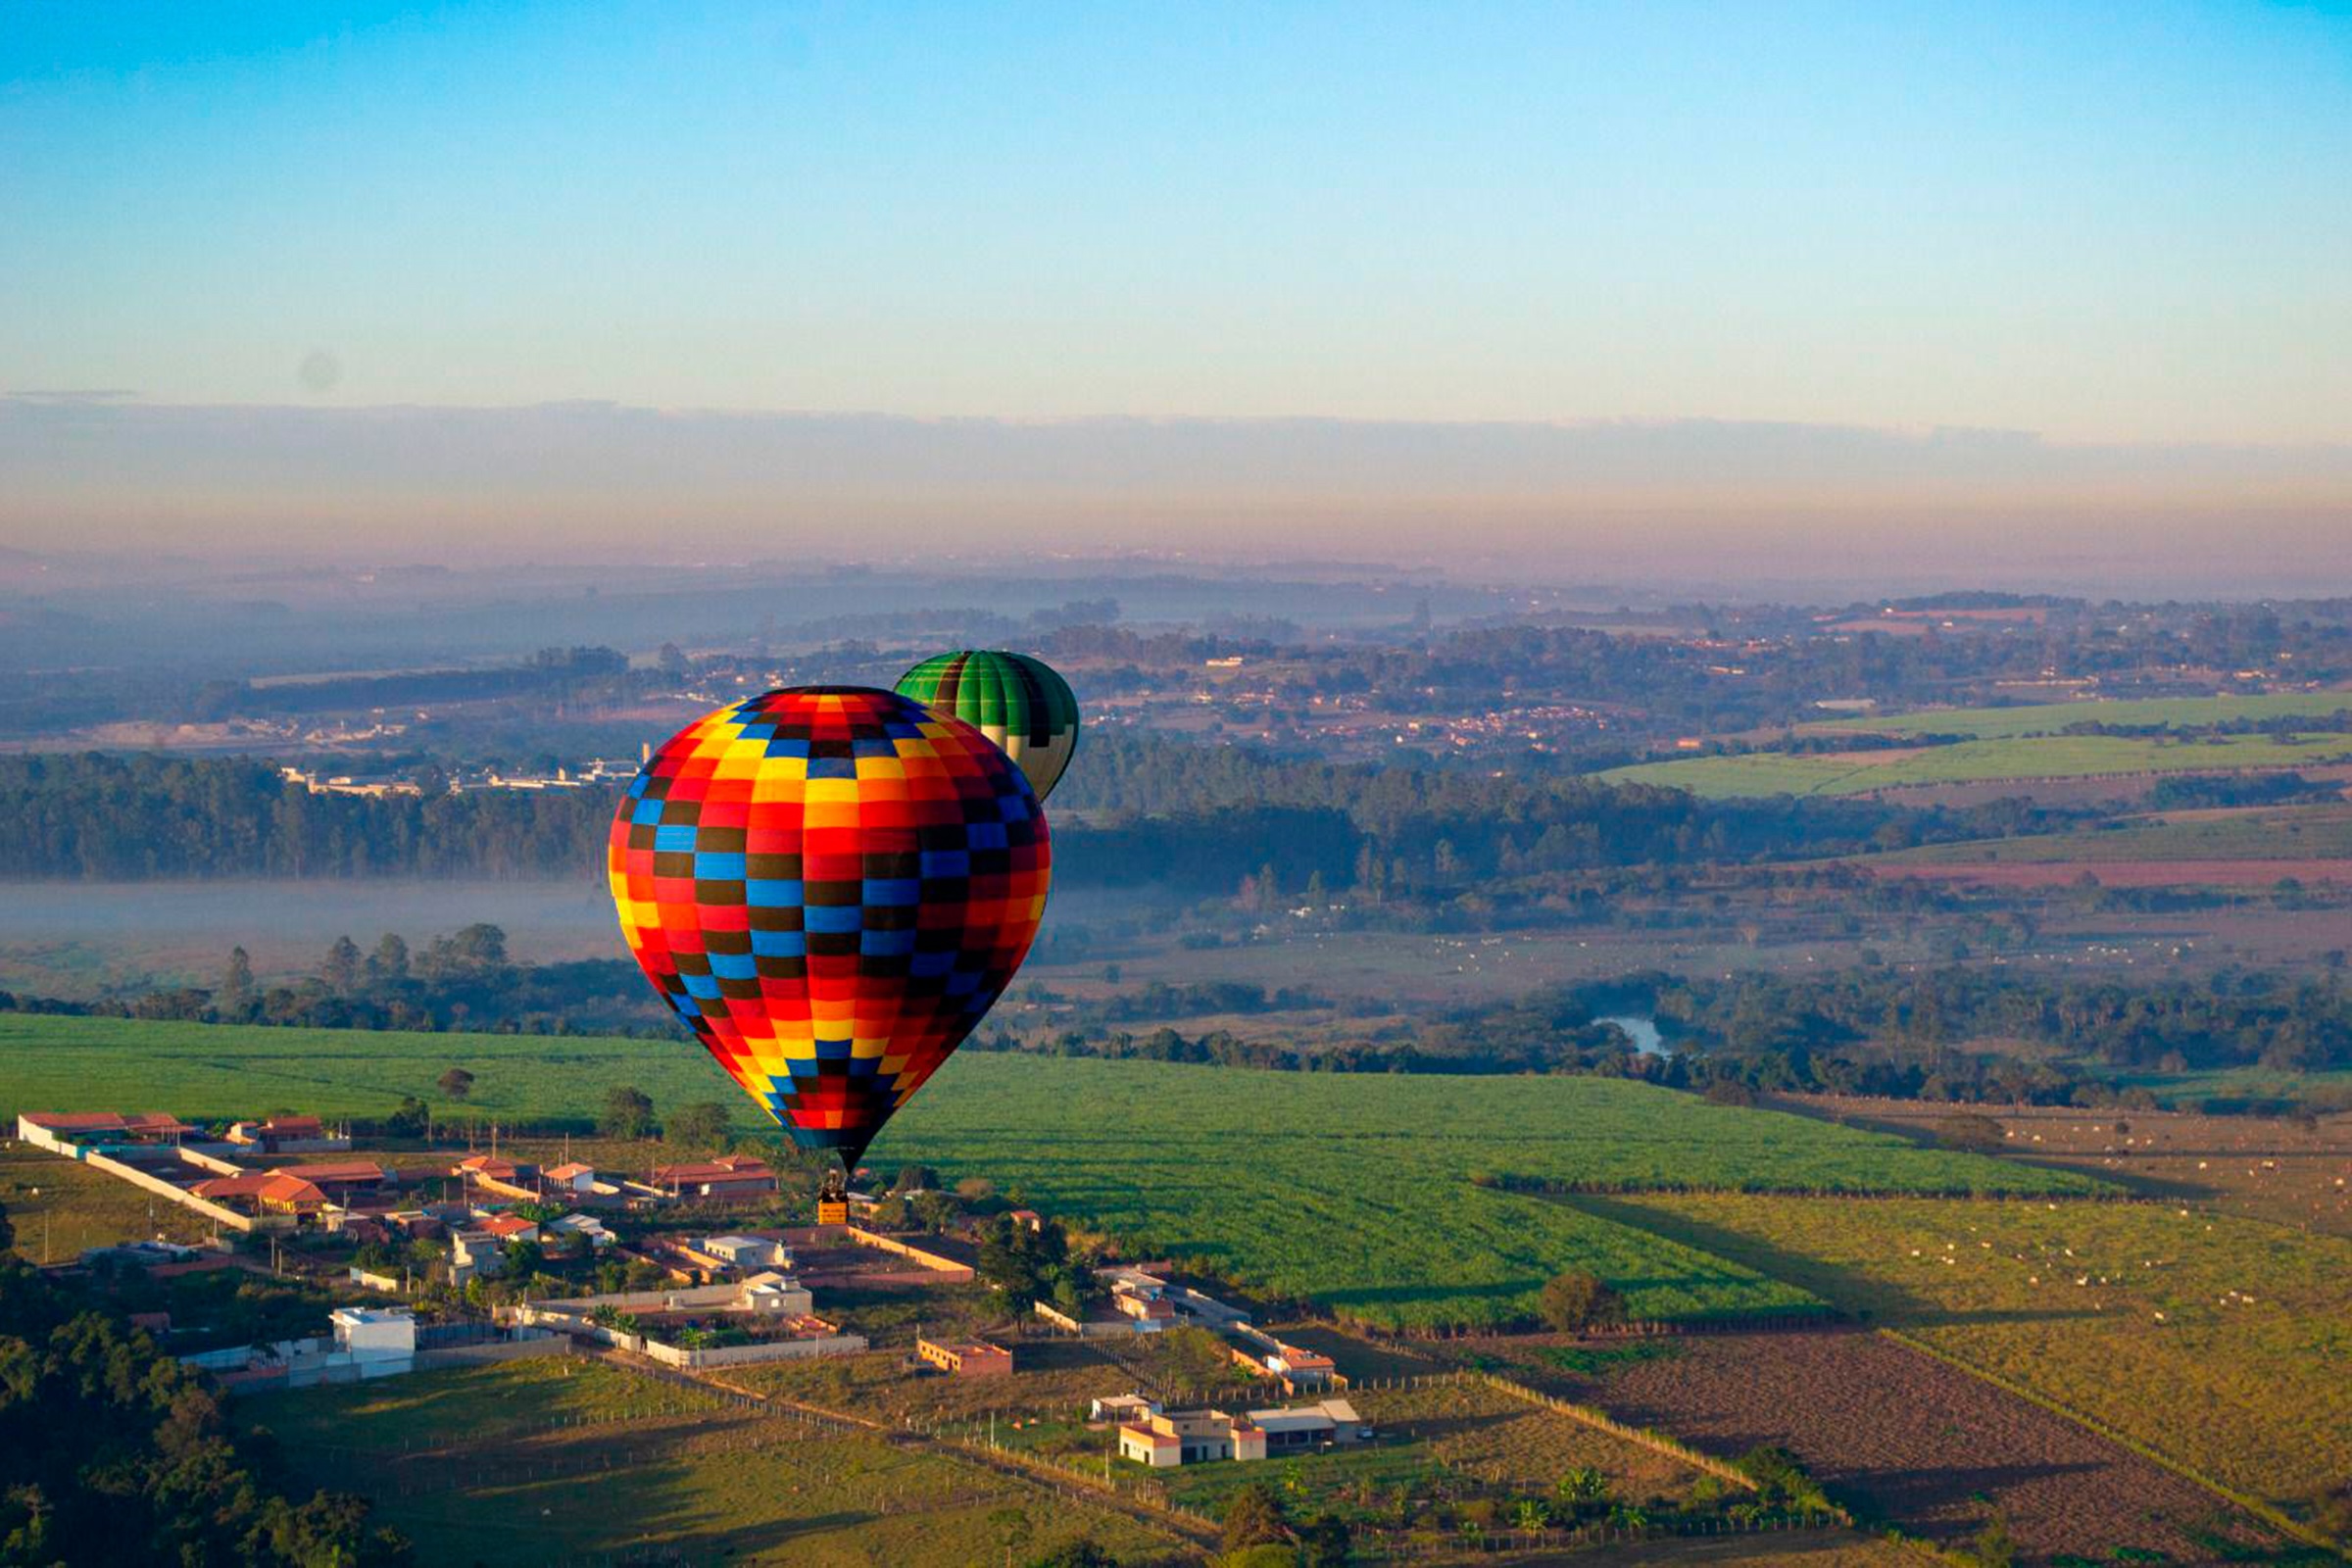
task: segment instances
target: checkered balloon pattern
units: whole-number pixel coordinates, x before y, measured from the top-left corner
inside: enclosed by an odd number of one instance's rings
[[[731,1076],[808,1149],[836,1151],[853,1167],[879,1129],[969,1034],[1012,978],[1037,934],[1052,873],[1049,827],[1024,774],[977,729],[898,694],[852,687],[808,687],[768,693],[699,718],[665,743],[640,770],[612,823],[608,869],[625,939],[649,978]]]

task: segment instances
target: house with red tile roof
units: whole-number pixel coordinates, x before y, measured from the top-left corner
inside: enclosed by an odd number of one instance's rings
[[[652,1186],[673,1197],[715,1198],[745,1198],[771,1195],[777,1191],[776,1178],[764,1161],[753,1156],[732,1154],[706,1161],[692,1162],[658,1168],[653,1174]]]

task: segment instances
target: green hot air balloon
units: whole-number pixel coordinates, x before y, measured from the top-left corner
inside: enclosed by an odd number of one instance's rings
[[[1010,652],[967,650],[937,656],[915,665],[897,681],[895,692],[973,725],[1004,751],[1023,773],[1040,801],[1050,794],[1072,759],[1078,730],[1078,707],[1069,686],[1057,672],[1038,659]]]

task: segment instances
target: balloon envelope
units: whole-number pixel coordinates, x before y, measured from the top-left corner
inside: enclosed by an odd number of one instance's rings
[[[1050,794],[1071,760],[1079,727],[1078,706],[1069,686],[1055,670],[1040,660],[1016,653],[967,650],[934,657],[914,666],[897,681],[897,692],[952,714],[980,729],[1017,763],[1042,801]]]
[[[706,715],[678,732],[640,770],[612,822],[608,870],[624,936],[646,974],[725,1069],[807,1149],[838,1151],[852,1166],[878,1131],[969,1033],[1010,981],[1036,934],[1051,884],[1050,833],[1032,788],[1004,753],[969,725],[892,692],[814,686],[769,693]]]

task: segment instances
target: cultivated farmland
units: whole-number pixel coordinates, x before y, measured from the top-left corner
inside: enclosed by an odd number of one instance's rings
[[[1684,759],[1632,765],[1600,774],[1608,782],[1651,784],[1685,789],[1709,798],[1789,795],[1853,795],[1905,786],[2118,774],[2159,774],[2316,767],[2352,760],[2352,738],[2336,732],[2277,738],[2266,735],[2230,735],[2185,742],[2166,737],[2065,735],[1991,738],[1905,750],[1796,754],[1773,752]]]
[[[2329,804],[2290,808],[2216,809],[2137,817],[2114,828],[1927,846],[1870,858],[1873,865],[2146,863],[2227,861],[2352,860],[2352,807]]]
[[[1663,1197],[1575,1202],[1796,1283],[1978,1369],[1991,1373],[2256,1498],[2290,1503],[2352,1473],[2352,1314],[2346,1311],[2352,1241],[2173,1205],[1809,1200],[1733,1195]]]
[[[1683,1343],[1673,1357],[1625,1357],[1604,1363],[1572,1391],[1630,1421],[1653,1425],[1727,1457],[1766,1444],[1789,1447],[1837,1497],[1908,1533],[1960,1544],[1997,1512],[2035,1559],[2061,1553],[2107,1561],[2118,1547],[2164,1554],[2167,1561],[2208,1561],[2218,1540],[2252,1545],[2267,1534],[2208,1491],[2069,1421],[1916,1350],[1872,1333],[1842,1333],[1705,1337]]]
[[[1037,1204],[1274,1296],[1310,1299],[1346,1316],[1390,1326],[1494,1323],[1527,1315],[1542,1282],[1565,1267],[1584,1267],[1620,1284],[1633,1316],[1659,1319],[1812,1310],[1813,1297],[1743,1269],[1532,1196],[1472,1185],[1472,1173],[1629,1189],[1784,1187],[1803,1190],[2091,1193],[2095,1185],[2080,1176],[1953,1155],[1805,1120],[1727,1108],[1643,1085],[1607,1079],[1272,1074],[1149,1063],[985,1056],[955,1061],[885,1136],[889,1159],[918,1158],[956,1174],[983,1174]]]
[[[1998,708],[1930,710],[1828,721],[1807,728],[1820,732],[1967,735],[1981,740],[2057,735],[2073,724],[2093,722],[2120,727],[2192,727],[2234,721],[2325,717],[2352,707],[2352,691],[2325,690],[2307,693],[2091,701]]]
[[[1808,1290],[1537,1197],[1473,1184],[1476,1172],[1539,1184],[1628,1190],[1774,1188],[1799,1191],[2092,1194],[2093,1179],[1916,1147],[1904,1140],[1780,1113],[1711,1105],[1696,1098],[1619,1080],[1271,1073],[1178,1065],[964,1054],[950,1063],[876,1146],[877,1162],[928,1161],[954,1176],[980,1175],[1047,1209],[1271,1295],[1316,1301],[1343,1315],[1394,1327],[1497,1323],[1527,1315],[1540,1285],[1563,1268],[1585,1267],[1618,1284],[1635,1317],[1664,1319],[1819,1310]],[[0,1019],[11,1096],[22,1108],[155,1106],[211,1117],[276,1107],[378,1115],[455,1061],[476,1070],[475,1115],[590,1119],[612,1082],[640,1082],[662,1105],[734,1096],[697,1047],[662,1042],[505,1036],[407,1035],[53,1019]]]

